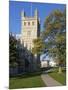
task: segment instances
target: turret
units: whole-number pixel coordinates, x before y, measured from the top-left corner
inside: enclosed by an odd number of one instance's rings
[[[25,14],[24,9],[21,13],[21,17],[24,18],[25,16]]]
[[[38,10],[36,8],[34,16],[37,18],[38,16]]]

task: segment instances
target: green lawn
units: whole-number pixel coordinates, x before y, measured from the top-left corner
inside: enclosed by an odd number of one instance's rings
[[[9,83],[9,88],[11,89],[22,88],[26,88],[39,87],[44,87],[45,85],[42,80],[40,74],[36,75],[30,74],[26,75],[22,75],[18,77],[10,78]]]
[[[66,72],[64,71],[60,74],[58,73],[58,69],[54,69],[56,70],[48,74],[50,75],[50,76],[59,82],[64,85],[66,85]]]

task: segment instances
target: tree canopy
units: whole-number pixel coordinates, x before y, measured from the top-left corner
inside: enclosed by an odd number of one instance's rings
[[[48,53],[50,56],[56,59],[57,59],[58,63],[59,63],[59,65],[63,63],[65,63],[66,59],[66,13],[65,9],[62,13],[60,10],[56,10],[52,12],[46,19],[44,24],[44,28],[43,37],[45,41],[46,46],[47,44]]]
[[[35,54],[41,54],[43,51],[45,47],[44,42],[39,36],[38,38],[33,40],[34,46],[34,48],[32,48],[32,53]]]

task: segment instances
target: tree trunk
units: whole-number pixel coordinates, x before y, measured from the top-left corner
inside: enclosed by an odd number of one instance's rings
[[[57,73],[62,73],[62,68],[63,67],[59,66],[59,72]]]

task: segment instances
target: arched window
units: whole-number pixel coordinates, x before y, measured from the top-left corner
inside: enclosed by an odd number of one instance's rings
[[[34,25],[34,22],[32,22],[32,25]]]
[[[26,25],[26,22],[24,22],[24,25]]]
[[[28,22],[28,25],[30,25],[30,22]]]

